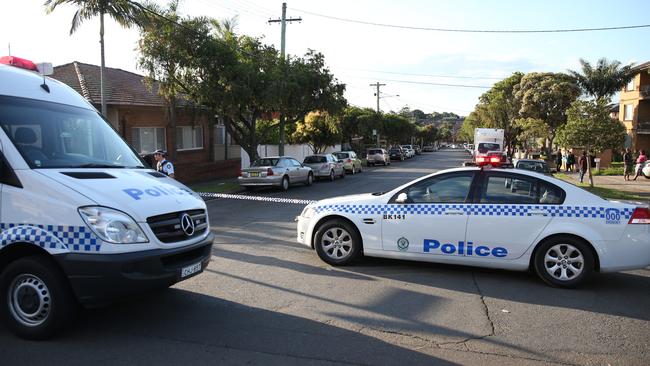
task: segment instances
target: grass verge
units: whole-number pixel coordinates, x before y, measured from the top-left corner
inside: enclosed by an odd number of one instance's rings
[[[579,183],[575,182],[565,174],[562,173],[558,173],[553,176],[559,179],[563,180],[567,182],[575,185],[586,190],[603,198],[610,199],[645,201],[649,198],[632,193],[615,189],[608,188],[596,186],[590,187],[588,183]]]
[[[228,193],[237,191],[241,188],[238,183],[234,182],[211,182],[207,183],[201,183],[188,186],[193,190],[197,192],[216,193]]]

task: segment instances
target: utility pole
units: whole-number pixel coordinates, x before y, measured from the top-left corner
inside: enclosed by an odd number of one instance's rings
[[[387,84],[382,84],[378,82],[374,84],[370,84],[371,87],[376,87],[376,93],[375,91],[376,101],[376,106],[377,116],[379,119],[380,111],[380,88],[381,86],[385,86]],[[380,147],[380,134],[378,128],[377,131],[377,147]]]
[[[281,55],[283,63],[283,68],[285,68],[285,73],[286,75],[286,70],[284,62],[286,59],[285,49],[286,37],[286,23],[289,22],[290,23],[296,21],[301,22],[303,18],[286,18],[286,10],[287,6],[286,2],[282,4],[282,12],[281,18],[277,19],[269,19],[268,22],[269,24],[274,23],[281,23]],[[280,129],[279,138],[280,136],[279,153],[280,156],[284,155],[284,151],[285,129],[284,127],[285,123],[285,116],[281,112],[279,127]],[[284,83],[281,84],[284,86]]]

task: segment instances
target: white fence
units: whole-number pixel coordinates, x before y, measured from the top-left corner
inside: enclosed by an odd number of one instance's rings
[[[305,144],[301,145],[284,145],[284,155],[292,157],[301,162],[303,161],[306,156],[313,154],[313,150],[308,145]],[[260,157],[273,156],[279,156],[278,145],[259,145],[257,150]],[[241,148],[241,167],[246,168],[250,166],[250,159],[247,153]],[[326,148],[326,153],[330,153],[335,151],[339,151],[341,147],[340,144]]]

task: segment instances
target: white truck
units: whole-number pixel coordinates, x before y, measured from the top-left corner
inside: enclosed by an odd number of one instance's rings
[[[488,162],[491,163],[504,163],[507,161],[504,149],[504,129],[482,128],[475,128],[474,143],[473,162],[479,164]]]
[[[78,305],[97,306],[122,297],[152,289],[167,287],[201,273],[210,262],[214,234],[210,232],[206,206],[201,197],[177,181],[147,167],[137,155],[88,101],[65,84],[24,68],[0,64],[0,320],[17,335],[29,339],[45,339],[69,324]]]

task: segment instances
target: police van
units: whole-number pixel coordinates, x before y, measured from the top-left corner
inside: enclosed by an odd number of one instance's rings
[[[35,69],[34,64],[22,61],[22,67],[0,65],[0,318],[16,335],[30,339],[41,339],[51,336],[70,322],[79,304],[87,307],[106,304],[116,299],[147,290],[167,287],[202,272],[210,260],[213,236],[210,231],[206,206],[202,198],[180,183],[145,166],[143,162],[89,102],[65,84],[24,68]]]
[[[415,180],[387,192],[331,198],[308,204],[297,219],[297,241],[314,249],[322,260],[333,265],[347,265],[360,255],[516,270],[532,270],[548,284],[559,287],[574,287],[584,282],[594,271],[607,272],[644,268],[650,265],[650,211],[645,204],[608,201],[573,185],[549,176],[526,170],[508,169],[483,164],[479,167],[456,168],[438,172]]]

